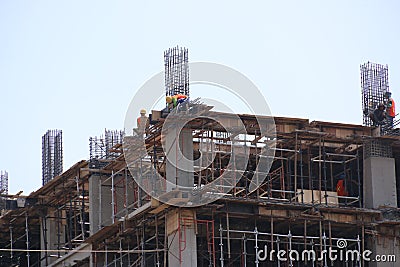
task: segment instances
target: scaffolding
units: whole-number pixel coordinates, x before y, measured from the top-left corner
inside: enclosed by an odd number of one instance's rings
[[[163,127],[166,119],[162,117],[147,125],[143,135],[125,137],[123,131],[105,131],[103,136],[89,138],[90,160],[79,162],[25,199],[26,203],[0,216],[0,266],[158,266],[171,266],[170,257],[174,257],[181,267],[185,264],[185,254],[195,243],[197,267],[222,266],[343,266],[327,258],[307,259],[303,262],[280,261],[267,255],[267,250],[284,250],[287,255],[293,251],[312,250],[318,257],[327,247],[343,250],[344,254],[351,250],[360,253],[369,247],[370,240],[397,245],[400,231],[400,214],[392,210],[381,211],[363,208],[363,159],[375,156],[400,157],[399,143],[372,139],[372,128],[363,126],[315,121],[305,119],[274,117],[275,124],[262,133],[261,129],[272,117],[215,112],[197,100],[189,103],[182,114],[202,105],[198,110],[202,115],[185,123],[186,141],[192,142],[189,153],[193,155],[193,174],[188,191],[183,193],[178,190],[167,190],[167,152],[163,148]],[[166,95],[189,94],[188,63],[187,49],[176,47],[164,52]],[[387,67],[371,63],[361,65],[364,110],[377,104],[387,90]],[[43,138],[43,156],[48,164],[63,149],[52,143],[61,143],[61,132],[48,132]],[[189,202],[200,197],[215,197],[214,201],[195,207],[175,207],[174,203]],[[365,266],[364,262],[354,259],[346,261],[345,266]],[[244,169],[235,164],[235,160],[247,159]],[[244,132],[235,131],[239,122],[244,125]],[[271,166],[262,163],[265,158],[272,160]],[[364,117],[364,125],[370,125],[369,117]],[[386,214],[392,215],[392,220],[383,220]],[[201,190],[212,184],[213,191]],[[346,242],[346,247],[339,247],[338,241]],[[224,175],[233,178],[223,180]]]
[[[300,219],[294,224],[282,225],[282,219],[273,216],[264,219],[262,224],[254,218],[247,222],[246,228],[240,225],[241,220],[236,218],[230,218],[225,220],[221,220],[218,231],[219,235],[214,238],[219,241],[217,255],[219,260],[218,265],[211,266],[311,266],[337,266],[329,257],[328,252],[324,257],[324,251],[334,250],[338,253],[336,255],[339,259],[339,254],[347,262],[348,266],[364,266],[361,257],[348,257],[349,253],[355,252],[358,256],[362,255],[364,244],[362,229],[355,225],[350,226],[351,231],[345,230],[342,225],[315,220],[309,222],[305,219]],[[286,260],[279,260],[277,255],[279,251],[284,251]],[[343,248],[342,244],[347,244]]]
[[[192,131],[194,157],[216,155],[209,165],[199,162],[194,165],[193,191],[215,182],[220,199],[208,204],[191,209],[195,216],[186,216],[183,208],[177,208],[155,200],[138,185],[136,178],[140,178],[147,189],[166,190],[161,180],[154,180],[155,173],[166,178],[165,152],[161,148],[162,121],[146,129],[144,153],[135,147],[130,148],[141,153],[125,154],[118,143],[109,146],[110,158],[102,158],[104,165],[93,165],[91,161],[81,161],[29,197],[37,200],[37,204],[14,210],[2,217],[0,247],[7,249],[0,253],[5,266],[11,262],[25,266],[44,266],[68,261],[69,255],[76,255],[75,266],[88,266],[90,261],[96,266],[168,266],[169,257],[172,252],[182,264],[185,251],[191,244],[187,235],[196,234],[197,267],[220,266],[290,266],[290,262],[282,263],[260,259],[255,256],[266,246],[270,249],[294,250],[313,249],[317,255],[327,246],[337,249],[336,242],[340,239],[346,240],[348,250],[364,251],[368,246],[369,239],[380,238],[391,240],[396,233],[383,233],[376,225],[380,212],[363,209],[362,188],[363,155],[388,153],[376,144],[367,144],[364,136],[371,136],[371,128],[360,126],[308,121],[303,119],[275,118],[277,144],[274,150],[274,159],[270,170],[256,167],[259,160],[266,155],[261,151],[269,142],[269,136],[260,136],[256,117],[251,115],[239,115],[240,120],[246,125],[246,133],[237,136],[236,141],[244,146],[250,153],[249,162],[244,173],[237,172],[238,182],[233,186],[218,182],[218,178],[229,170],[229,158],[241,155],[232,153],[231,134],[213,120],[202,118],[190,121],[186,127]],[[332,262],[324,259],[293,265],[302,266],[331,266]],[[172,227],[168,218],[171,213],[182,211]],[[342,179],[347,194],[338,195],[337,184]],[[175,252],[170,249],[171,236],[175,236],[178,248]],[[262,181],[259,187],[251,190],[254,180]],[[229,121],[232,115],[222,113],[219,117]],[[394,157],[400,153],[394,148],[390,153]],[[363,264],[356,261],[349,261],[352,265]],[[127,166],[127,162],[133,165],[134,172]],[[173,196],[181,201],[184,196]],[[384,143],[391,147],[396,145]]]
[[[250,153],[249,163],[244,171],[235,169],[235,165],[230,163],[232,157],[241,158],[242,152],[233,153],[231,135],[218,123],[210,119],[204,118],[194,120],[187,124],[187,128],[192,129],[194,158],[205,157],[214,159],[206,164],[195,160],[194,171],[194,179],[192,191],[197,193],[208,185],[213,184],[213,194],[219,196],[277,201],[284,201],[288,203],[300,203],[308,205],[347,206],[361,206],[361,163],[363,156],[361,149],[364,143],[362,139],[342,139],[334,138],[324,131],[305,131],[299,130],[289,133],[278,131],[278,142],[275,151],[274,161],[270,170],[263,169],[258,163],[263,157],[267,157],[263,151],[268,143],[268,136],[260,136],[255,118],[241,117],[246,125],[253,125],[253,129],[248,128],[246,134],[242,134],[235,139],[236,144]],[[160,137],[162,124],[150,127],[145,141],[147,153],[140,152],[138,148],[133,146],[129,149],[131,153],[125,153],[125,158],[130,164],[129,169],[132,175],[142,188],[149,194],[153,192],[164,192],[166,197],[163,201],[171,197],[165,186],[166,176],[166,158],[165,151],[158,149],[162,146]],[[356,131],[362,136],[365,131],[361,128],[355,129],[349,128],[342,133],[351,135]],[[340,180],[347,190],[344,195],[337,192],[337,187]],[[305,127],[305,122],[296,123],[299,128]],[[232,179],[220,179],[228,173]],[[318,126],[322,129],[326,126],[321,122]],[[231,119],[225,113],[226,119]],[[209,192],[205,192],[207,198]],[[193,198],[198,197],[195,193]]]
[[[181,94],[189,96],[189,75],[188,52],[188,48],[181,48],[177,46],[169,49],[164,52],[165,78],[165,88],[166,96],[171,96]]]
[[[42,185],[44,185],[56,176],[60,175],[63,170],[63,157],[62,134],[62,130],[48,130],[42,137]]]

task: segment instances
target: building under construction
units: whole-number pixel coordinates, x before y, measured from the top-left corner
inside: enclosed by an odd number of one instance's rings
[[[103,137],[90,139],[90,159],[78,162],[67,170],[45,183],[40,189],[27,196],[7,196],[7,207],[0,218],[0,266],[260,266],[398,266],[400,259],[400,212],[398,208],[400,175],[400,138],[394,129],[388,129],[382,135],[380,128],[371,127],[366,116],[363,125],[346,124],[295,118],[248,115],[217,112],[200,101],[187,99],[161,110],[153,110],[146,123],[134,130],[133,135],[125,136],[123,132],[106,131]],[[165,52],[166,96],[189,95],[188,79],[187,50],[175,48]],[[370,101],[384,101],[382,91],[388,91],[388,86],[378,88],[369,80],[382,74],[372,70],[375,65],[369,64],[361,67],[363,100],[368,107]],[[174,119],[189,116],[195,116],[177,133]],[[175,158],[182,154],[188,161],[170,161],[171,156]],[[325,253],[336,250],[336,258]],[[360,257],[367,251],[373,252],[367,257]],[[242,130],[238,131],[238,124],[243,125]]]

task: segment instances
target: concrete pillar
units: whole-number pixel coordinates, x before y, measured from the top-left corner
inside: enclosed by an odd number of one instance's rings
[[[166,137],[165,146],[166,151],[165,152],[168,157],[166,164],[166,172],[167,180],[174,185],[167,184],[167,192],[176,189],[176,185],[178,185],[178,188],[183,191],[188,191],[192,189],[194,180],[193,165],[193,140],[192,133],[191,129],[183,128],[179,134],[177,129],[169,129]],[[180,156],[178,153],[178,144],[182,154]],[[185,161],[182,155],[187,159]]]
[[[396,177],[395,174],[395,159],[386,157],[371,157],[364,159],[364,165],[363,163],[364,173],[363,185],[364,195],[364,207],[367,208],[377,209],[381,206],[393,207],[397,207]]]
[[[64,249],[61,247],[65,242],[65,220],[62,219],[58,220],[54,217],[57,217],[57,209],[51,208],[47,209],[47,216],[51,217],[40,221],[41,237],[41,248],[44,249],[46,248],[45,243],[46,241],[47,250],[51,250]],[[46,263],[46,258],[41,262],[41,266],[47,266],[58,258],[50,255],[57,255],[57,252],[47,252],[47,264]],[[41,252],[41,257],[45,256],[45,252]],[[65,217],[65,214],[61,214],[61,217]],[[60,253],[60,256],[63,256],[63,253]]]
[[[112,207],[111,203],[112,201],[111,182],[110,178],[105,184],[104,182],[109,176],[93,174],[89,179],[89,212],[90,230],[91,236],[103,227],[112,224]]]
[[[90,231],[90,235],[92,235],[97,232],[100,228],[99,216],[98,211],[99,213],[99,188],[100,187],[96,186],[99,182],[99,178],[101,178],[97,175],[91,175],[89,179],[89,211]]]
[[[172,266],[176,267],[183,266],[188,266],[197,267],[197,251],[196,236],[195,211],[190,209],[180,210],[176,209],[167,214],[166,221],[167,226],[168,244],[168,266]]]

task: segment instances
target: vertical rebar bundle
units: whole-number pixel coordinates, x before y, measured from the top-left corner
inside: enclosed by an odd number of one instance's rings
[[[56,176],[61,174],[63,170],[63,157],[62,134],[62,130],[48,130],[42,137],[42,185],[44,185]]]
[[[8,172],[6,171],[0,171],[0,190],[1,194],[6,195],[8,194]]]
[[[6,207],[6,195],[8,195],[8,172],[6,171],[0,171],[0,194],[4,196],[1,196],[0,199],[0,210],[5,209]]]
[[[105,129],[105,131],[104,136],[97,137],[97,136],[89,138],[90,154],[90,160],[97,159],[111,158],[115,158],[117,154],[113,151],[113,147],[118,144],[122,144],[123,139],[124,135],[124,131],[113,130],[109,130]]]
[[[389,91],[388,78],[388,66],[380,64],[368,62],[360,66],[361,78],[362,98],[363,120],[363,124],[367,126],[371,126],[372,122],[369,115],[375,109],[379,103],[383,103],[385,93]]]
[[[382,157],[391,158],[393,157],[392,146],[390,142],[379,140],[371,140],[364,143],[363,156],[364,159],[371,157]]]
[[[189,96],[189,76],[188,53],[188,48],[179,48],[179,46],[169,49],[164,52],[165,74],[165,82],[166,96],[171,96],[179,94]]]

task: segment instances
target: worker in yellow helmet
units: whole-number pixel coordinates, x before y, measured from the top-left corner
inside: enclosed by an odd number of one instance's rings
[[[166,102],[168,110],[170,111],[174,108],[173,104],[173,100],[172,96],[166,96]]]
[[[141,109],[140,112],[140,117],[137,118],[137,128],[142,131],[144,131],[144,129],[148,126],[149,122],[148,121],[148,117],[146,115],[146,111],[145,109]]]

